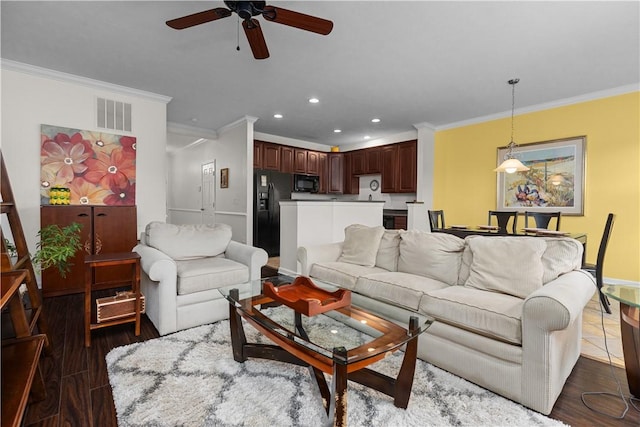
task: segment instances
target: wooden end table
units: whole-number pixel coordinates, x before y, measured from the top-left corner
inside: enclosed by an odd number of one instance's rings
[[[140,297],[140,255],[134,252],[90,255],[85,255],[85,289],[84,293],[85,309],[85,347],[90,347],[91,343],[91,330],[128,323],[135,323],[135,337],[140,335],[141,302]],[[131,288],[136,297],[134,312],[131,316],[105,321],[100,323],[92,322],[92,311],[93,299],[91,293],[93,288],[97,287],[101,289],[118,288],[123,286],[122,282],[112,283],[94,283],[94,269],[122,265],[131,265]]]

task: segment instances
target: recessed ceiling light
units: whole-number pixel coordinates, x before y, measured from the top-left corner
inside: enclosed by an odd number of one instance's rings
[[[283,118],[283,115],[279,113],[277,113],[273,115],[274,118],[279,119]]]
[[[380,121],[380,119],[378,118],[374,118],[370,121],[374,123],[379,123]]]
[[[332,132],[337,133],[341,133],[342,132],[341,129],[334,129],[334,131]]]
[[[194,117],[195,118],[191,118],[191,120],[194,124],[195,123],[199,120],[198,119]]]
[[[311,98],[307,101],[310,103],[314,104],[319,103],[319,99],[317,98]]]
[[[367,135],[363,137],[365,138],[363,139],[367,140],[371,138],[369,135]]]

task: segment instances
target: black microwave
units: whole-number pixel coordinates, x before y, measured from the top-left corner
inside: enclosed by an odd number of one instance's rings
[[[306,192],[317,193],[319,190],[319,176],[295,174],[294,176],[293,191],[296,192]]]

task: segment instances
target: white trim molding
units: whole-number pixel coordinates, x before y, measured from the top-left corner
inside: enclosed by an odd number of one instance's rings
[[[76,84],[87,87],[119,93],[126,95],[138,97],[167,104],[172,100],[172,97],[167,96],[101,81],[89,78],[49,69],[6,59],[0,59],[0,68],[4,70],[20,72],[39,77],[49,78],[54,80]]]
[[[215,140],[218,139],[218,133],[215,131],[198,127],[185,125],[173,122],[167,122],[167,132],[178,135],[187,136],[191,136],[201,138],[211,139]]]
[[[621,95],[636,92],[640,90],[640,84],[631,84],[614,88],[585,94],[573,97],[566,98],[553,101],[516,109],[514,111],[514,115],[520,115],[585,102],[592,101],[598,99]],[[434,127],[436,131],[446,130],[490,121],[510,117],[511,115],[511,110],[493,114],[460,121]]]

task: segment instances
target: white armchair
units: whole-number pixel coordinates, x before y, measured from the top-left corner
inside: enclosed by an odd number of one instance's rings
[[[264,250],[231,240],[231,228],[226,224],[204,225],[176,225],[157,222],[152,222],[141,235],[140,242],[133,250],[141,255],[141,289],[146,299],[146,313],[161,335],[217,321],[228,317],[228,303],[218,291],[218,287],[246,283],[260,278],[261,268],[266,264],[268,257]]]

